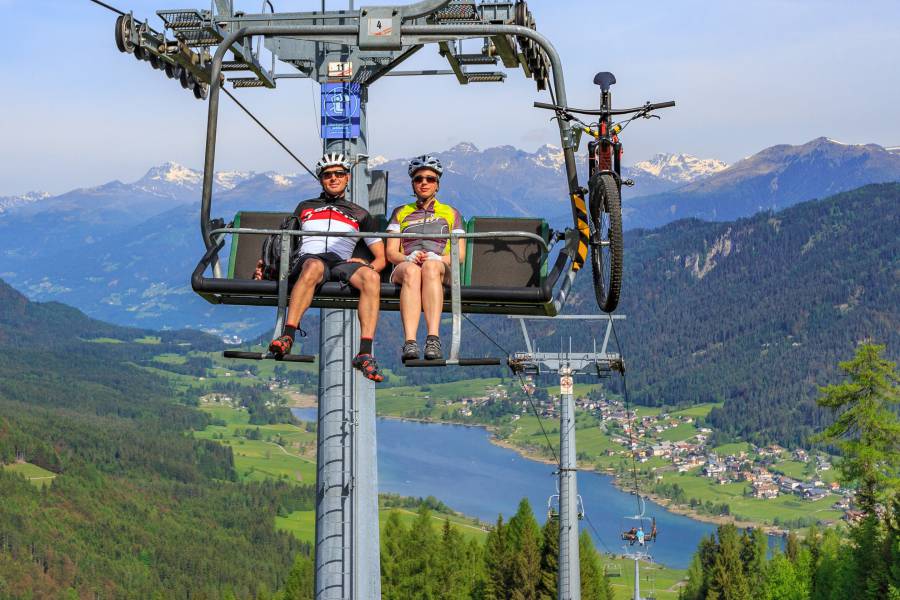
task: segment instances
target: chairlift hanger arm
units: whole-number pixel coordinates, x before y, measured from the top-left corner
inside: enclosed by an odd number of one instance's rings
[[[249,36],[260,35],[264,36],[293,35],[320,41],[338,40],[355,46],[359,29],[357,25],[295,25],[291,26],[254,26],[244,27],[231,33],[220,43],[212,60],[202,198],[201,203],[201,231],[205,246],[209,248],[213,246],[210,222],[212,189],[215,165],[215,152],[221,84],[220,75],[225,53],[237,42]],[[534,40],[547,54],[550,60],[557,102],[564,106],[568,103],[560,56],[546,37],[531,28],[514,25],[453,25],[401,25],[401,35],[407,36],[403,43],[412,44],[468,37],[481,37],[499,34],[527,37]],[[574,153],[574,141],[570,124],[561,121],[559,125],[570,194],[580,194],[577,177]]]

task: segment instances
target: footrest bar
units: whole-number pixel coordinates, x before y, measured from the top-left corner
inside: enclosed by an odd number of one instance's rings
[[[231,350],[224,350],[223,357],[227,358],[249,360],[273,360],[285,362],[311,363],[315,362],[315,357],[311,355],[299,355],[289,354],[278,357],[268,352],[264,353],[260,352],[254,352]]]
[[[403,361],[404,366],[409,367],[433,367],[456,366],[492,366],[501,365],[501,359],[497,358],[460,358],[456,360],[448,359],[427,360],[425,359],[411,359]]]

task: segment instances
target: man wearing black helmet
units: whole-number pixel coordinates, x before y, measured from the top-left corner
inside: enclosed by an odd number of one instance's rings
[[[304,236],[291,259],[292,266],[289,281],[292,288],[283,334],[271,342],[268,350],[279,357],[290,352],[302,317],[311,304],[315,292],[324,281],[339,281],[360,290],[358,309],[361,333],[359,352],[351,364],[367,378],[377,382],[384,381],[374,357],[372,344],[377,323],[380,300],[380,271],[386,266],[384,244],[380,238],[359,238],[316,236]],[[319,197],[299,203],[294,212],[299,219],[301,231],[338,232],[377,232],[377,223],[365,209],[346,200],[345,193],[350,177],[350,162],[340,153],[327,153],[316,163],[316,172],[323,190]],[[354,256],[354,251],[364,242],[373,256],[371,262]],[[259,260],[254,278],[263,279],[263,261]]]
[[[424,312],[427,329],[424,356],[429,361],[443,358],[439,332],[439,328],[444,296],[443,284],[449,284],[451,267],[450,244],[447,234],[451,232],[464,233],[462,218],[457,210],[449,205],[439,202],[436,196],[443,170],[440,160],[435,156],[423,155],[412,160],[408,168],[416,201],[393,210],[387,231],[435,235],[430,239],[388,239],[386,246],[387,259],[395,265],[390,280],[401,285],[400,309],[405,338],[401,353],[404,360],[419,358],[419,348],[416,340],[420,316]],[[459,239],[460,261],[465,259],[465,239]]]

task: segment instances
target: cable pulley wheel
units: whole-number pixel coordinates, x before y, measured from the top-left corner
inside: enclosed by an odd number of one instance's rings
[[[171,79],[177,78],[180,74],[179,69],[180,71],[180,66],[170,63],[166,63],[164,69],[167,76]]]
[[[207,85],[203,83],[198,82],[193,85],[193,93],[195,97],[200,100],[205,100],[207,96]]]
[[[143,47],[139,46],[134,46],[133,53],[134,57],[138,60],[147,60],[147,52]]]
[[[152,68],[156,70],[160,70],[161,66],[159,57],[154,54],[148,52],[148,60]]]
[[[120,15],[116,20],[114,33],[115,37],[116,45],[120,52],[127,53],[132,53],[135,47],[131,40],[132,25],[133,21],[130,15]]]
[[[186,69],[182,69],[179,77],[180,83],[183,89],[188,89],[192,87],[194,82],[192,74]]]
[[[524,0],[516,3],[515,10],[515,25],[520,26],[527,26],[527,20],[528,11],[527,4]]]

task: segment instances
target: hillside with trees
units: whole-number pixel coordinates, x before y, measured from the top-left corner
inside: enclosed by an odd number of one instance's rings
[[[816,436],[819,441],[835,445],[842,451],[841,483],[856,486],[855,509],[846,526],[821,531],[813,526],[801,540],[791,532],[783,553],[779,549],[768,559],[766,539],[759,530],[739,532],[733,525],[723,525],[712,535],[701,542],[689,570],[687,583],[681,593],[682,600],[841,600],[845,599],[876,600],[900,598],[900,436],[900,420],[896,414],[900,402],[900,376],[894,363],[883,358],[884,347],[867,344],[861,346],[852,360],[840,364],[846,380],[821,388],[818,405],[838,415],[833,424]]]
[[[900,345],[900,184],[871,185],[825,199],[802,203],[779,212],[764,212],[737,221],[718,223],[684,219],[658,229],[626,232],[625,273],[619,312],[628,319],[615,325],[626,359],[630,395],[637,404],[679,406],[708,402],[725,402],[709,416],[712,425],[727,435],[760,444],[775,442],[791,447],[807,444],[808,435],[830,422],[828,414],[814,405],[818,385],[836,380],[838,361],[852,352],[858,342],[871,338],[886,343],[888,356],[897,357]],[[603,336],[602,322],[592,326],[581,322],[549,321],[528,324],[540,349],[554,351],[571,335],[574,348],[584,348]],[[471,319],[507,350],[523,350],[522,336],[516,320],[475,316]],[[406,369],[410,384],[501,373],[484,369]],[[577,279],[566,313],[597,314],[589,272]],[[467,353],[497,355],[501,352],[468,322],[463,325]],[[385,363],[391,364],[393,348],[400,346],[399,338],[388,317],[379,331],[379,348],[386,349]],[[621,391],[615,377],[607,381],[615,391]]]
[[[156,334],[152,344],[143,339],[147,332],[99,323],[70,308],[55,303],[34,304],[0,282],[0,464],[31,464],[53,473],[51,481],[40,486],[0,467],[0,597],[249,598],[279,590],[296,558],[309,554],[309,548],[289,535],[275,531],[275,515],[312,507],[313,487],[274,482],[237,484],[231,449],[210,441],[196,440],[186,434],[211,422],[206,414],[175,402],[167,381],[136,366],[133,361],[166,348],[209,347],[215,339],[190,332]]]

